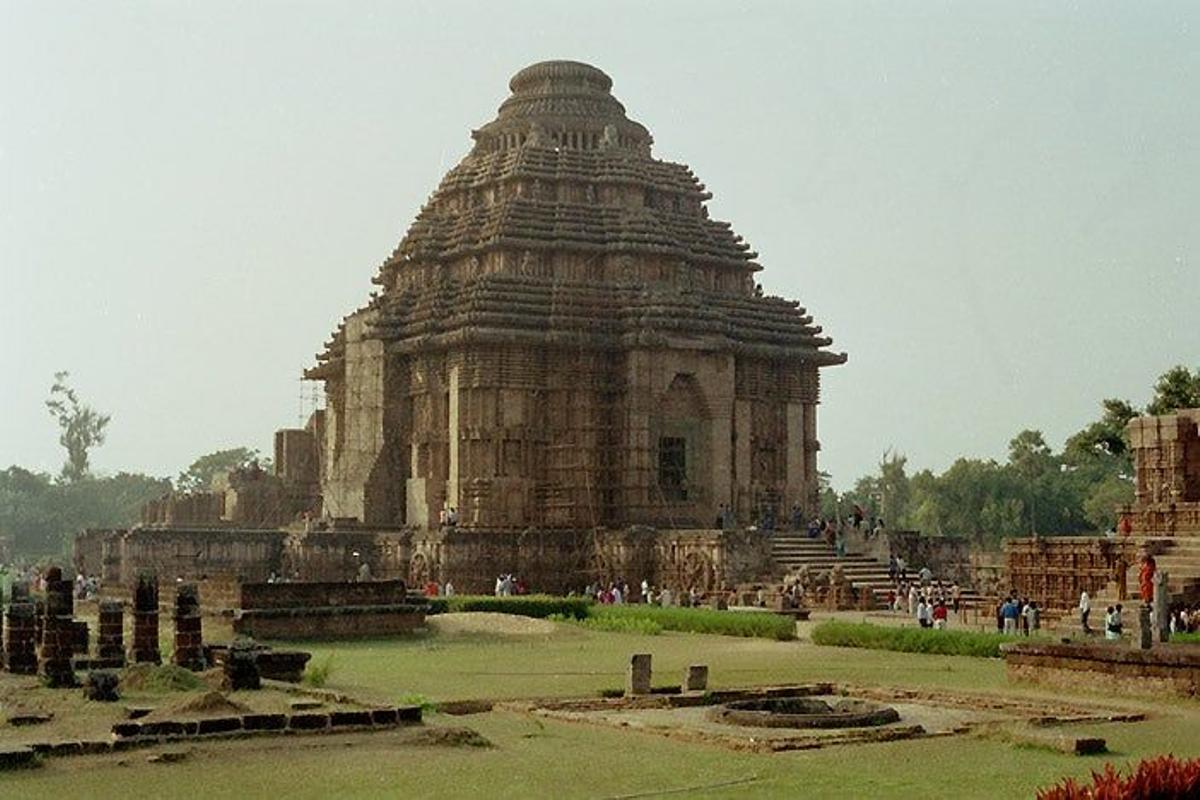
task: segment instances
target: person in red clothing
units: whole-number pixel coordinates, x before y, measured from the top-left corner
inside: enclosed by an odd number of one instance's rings
[[[939,600],[936,605],[932,613],[933,623],[935,629],[941,630],[946,628],[948,616],[948,610],[944,600]]]

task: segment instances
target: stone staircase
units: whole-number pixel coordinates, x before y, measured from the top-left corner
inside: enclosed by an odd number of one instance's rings
[[[811,539],[804,533],[776,532],[772,539],[772,554],[780,575],[796,570],[803,564],[814,574],[829,570],[836,564],[840,564],[845,575],[857,590],[865,588],[873,592],[876,599],[876,604],[881,607],[891,585],[887,562],[859,553],[849,553],[842,559],[837,558],[835,549],[819,538]]]
[[[1200,602],[1200,537],[1155,538],[1149,543],[1153,549],[1159,551],[1155,555],[1157,569],[1166,572],[1168,576],[1167,586],[1174,601],[1181,601],[1190,605]],[[1140,592],[1139,580],[1140,564],[1132,564],[1126,574],[1126,586],[1128,597],[1137,598]]]

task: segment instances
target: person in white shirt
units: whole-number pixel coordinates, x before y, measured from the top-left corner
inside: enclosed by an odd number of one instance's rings
[[[1091,632],[1088,619],[1090,611],[1090,599],[1087,591],[1082,591],[1078,608],[1079,608],[1081,624],[1083,632],[1087,634]]]

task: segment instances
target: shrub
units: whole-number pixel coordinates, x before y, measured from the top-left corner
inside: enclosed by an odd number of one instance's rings
[[[173,665],[157,665],[145,663],[129,665],[121,672],[120,687],[124,690],[137,690],[151,692],[191,691],[203,688],[203,683],[199,676],[185,668]]]
[[[1200,631],[1187,633],[1176,633],[1171,635],[1170,641],[1181,643],[1200,643]]]
[[[652,605],[633,604],[629,605],[594,605],[590,607],[588,626],[621,625],[617,620],[643,620],[654,624],[663,630],[783,640],[795,639],[795,623],[791,618],[767,612],[735,612],[700,608],[662,607]],[[629,630],[629,628],[600,628],[611,630]]]
[[[330,653],[319,664],[313,663],[309,663],[302,677],[302,681],[307,685],[318,688],[322,687],[326,685],[334,669],[334,654]]]
[[[1037,791],[1037,800],[1102,800],[1122,798],[1153,798],[1157,800],[1181,800],[1200,796],[1200,759],[1180,760],[1171,755],[1142,760],[1126,777],[1117,771],[1111,763],[1106,764],[1102,772],[1092,772],[1090,783],[1080,783],[1069,777],[1054,786]]]
[[[663,627],[653,620],[645,617],[619,616],[595,616],[580,620],[557,616],[550,618],[555,621],[572,622],[586,628],[608,632],[631,633],[645,635],[658,635],[662,633]]]
[[[1001,654],[1000,645],[1014,639],[1003,634],[968,631],[941,630],[913,627],[892,627],[863,623],[852,623],[836,621],[824,621],[812,631],[812,641],[819,645],[888,650],[917,653],[998,658]]]
[[[588,616],[589,600],[582,598],[557,597],[546,595],[527,595],[502,597],[486,596],[455,595],[447,598],[437,598],[446,602],[446,612],[488,612],[503,613],[536,618],[546,618],[555,614],[576,619],[583,619]]]

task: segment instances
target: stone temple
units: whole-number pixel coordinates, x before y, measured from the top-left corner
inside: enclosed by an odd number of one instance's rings
[[[436,578],[485,590],[498,572],[521,571],[537,589],[576,588],[606,574],[714,584],[752,577],[770,552],[738,532],[714,530],[722,504],[730,507],[742,529],[770,512],[783,520],[797,504],[808,513],[816,510],[819,369],[846,361],[799,303],[762,294],[755,254],[728,223],[710,219],[705,203],[712,196],[687,166],[653,157],[651,135],[611,93],[612,79],[595,67],[572,61],[547,61],[519,70],[495,118],[472,132],[473,148],[443,179],[373,281],[379,288],[335,330],[305,377],[324,382],[326,403],[303,430],[280,431],[276,440],[278,527],[290,548],[316,547],[318,536],[370,535],[375,572],[418,580]],[[285,527],[303,510],[327,522],[288,534]],[[179,527],[160,507],[149,522]],[[215,503],[218,526],[238,523]],[[244,488],[234,509],[254,506]]]

